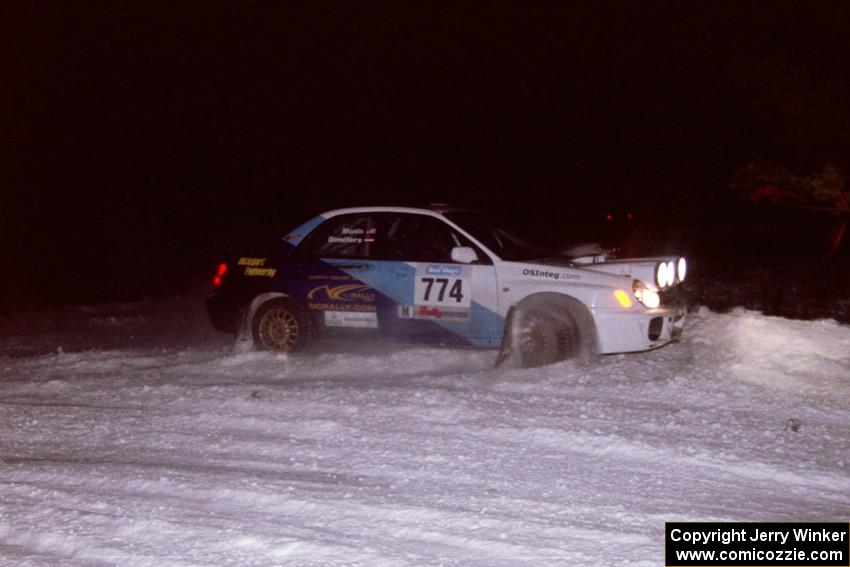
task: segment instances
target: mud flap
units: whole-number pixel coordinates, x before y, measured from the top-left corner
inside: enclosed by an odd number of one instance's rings
[[[254,349],[253,335],[250,323],[254,310],[248,306],[240,309],[236,338],[233,349],[237,353],[247,352]]]
[[[513,354],[514,330],[513,322],[516,309],[513,305],[509,310],[506,317],[503,336],[499,352],[495,363],[495,367],[499,367],[509,360]]]
[[[678,309],[672,324],[671,333],[671,338],[672,342],[677,342],[680,340],[688,314],[687,305],[681,304]]]

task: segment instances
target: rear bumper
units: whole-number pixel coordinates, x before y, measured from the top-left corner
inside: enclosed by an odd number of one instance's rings
[[[597,311],[594,315],[597,327],[599,352],[605,354],[614,353],[637,352],[658,348],[678,339],[682,334],[687,317],[687,310],[682,302],[653,309],[609,311]]]

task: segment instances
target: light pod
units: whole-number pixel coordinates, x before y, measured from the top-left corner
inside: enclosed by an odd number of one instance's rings
[[[667,287],[670,283],[673,275],[670,271],[668,263],[662,262],[657,265],[656,271],[656,283],[659,289]]]

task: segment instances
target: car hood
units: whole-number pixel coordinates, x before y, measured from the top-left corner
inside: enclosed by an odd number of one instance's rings
[[[564,267],[585,270],[590,270],[618,276],[625,276],[651,284],[655,284],[655,275],[658,263],[677,260],[680,256],[662,256],[635,258],[609,259],[602,255],[577,259],[558,257],[546,258],[525,262],[526,264],[540,266]]]

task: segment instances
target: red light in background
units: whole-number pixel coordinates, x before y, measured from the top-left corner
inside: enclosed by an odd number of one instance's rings
[[[606,218],[607,221],[612,221],[614,217],[613,216],[611,213],[607,213],[605,218]]]

